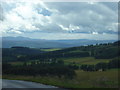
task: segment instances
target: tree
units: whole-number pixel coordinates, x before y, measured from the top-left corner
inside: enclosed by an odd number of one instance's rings
[[[108,63],[108,67],[111,68],[120,68],[120,59],[118,58],[112,60]]]
[[[85,71],[87,71],[87,69],[88,65],[81,65],[81,67],[80,68]]]
[[[96,71],[102,69],[102,71],[104,71],[108,68],[108,64],[106,63],[100,62],[102,63],[99,63],[95,65],[95,69]]]

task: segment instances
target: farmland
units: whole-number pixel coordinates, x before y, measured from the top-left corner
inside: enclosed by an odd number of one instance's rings
[[[67,88],[116,88],[119,86],[118,79],[118,74],[120,61],[118,58],[119,49],[118,48],[118,42],[114,42],[116,43],[101,44],[76,47],[69,48],[65,48],[57,49],[59,48],[49,49],[39,49],[24,47],[15,47],[7,49],[8,48],[3,48],[3,78],[6,79],[24,80],[36,82],[46,84]]]

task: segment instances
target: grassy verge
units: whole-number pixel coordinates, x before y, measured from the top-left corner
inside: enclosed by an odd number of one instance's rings
[[[87,72],[79,70],[76,71],[76,77],[73,77],[75,78],[71,80],[69,79],[55,77],[45,76],[47,77],[35,76],[36,77],[31,76],[27,76],[13,75],[3,75],[4,80],[5,79],[20,80],[24,80],[29,81],[36,82],[44,84],[56,86],[60,87],[69,88],[113,88],[118,87],[118,70],[116,69],[110,69],[112,70],[108,70],[103,72],[98,71],[96,72]]]

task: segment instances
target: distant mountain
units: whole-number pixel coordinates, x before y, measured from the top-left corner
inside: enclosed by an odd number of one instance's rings
[[[25,47],[38,48],[61,48],[72,47],[86,45],[101,43],[108,43],[116,41],[114,40],[95,40],[81,39],[77,39],[73,40],[75,39],[67,40],[51,40],[37,39],[33,39],[25,37],[3,37],[2,40],[2,47],[5,48],[10,48],[14,46],[21,46]]]
[[[3,42],[5,40],[31,40],[31,39],[27,37],[23,37],[19,36],[18,37],[14,37],[8,36],[10,37],[4,37],[2,38]]]

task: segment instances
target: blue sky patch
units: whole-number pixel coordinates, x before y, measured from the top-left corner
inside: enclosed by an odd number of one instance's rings
[[[53,13],[44,8],[43,8],[39,11],[38,12],[38,13],[43,15],[45,16],[49,16]]]

